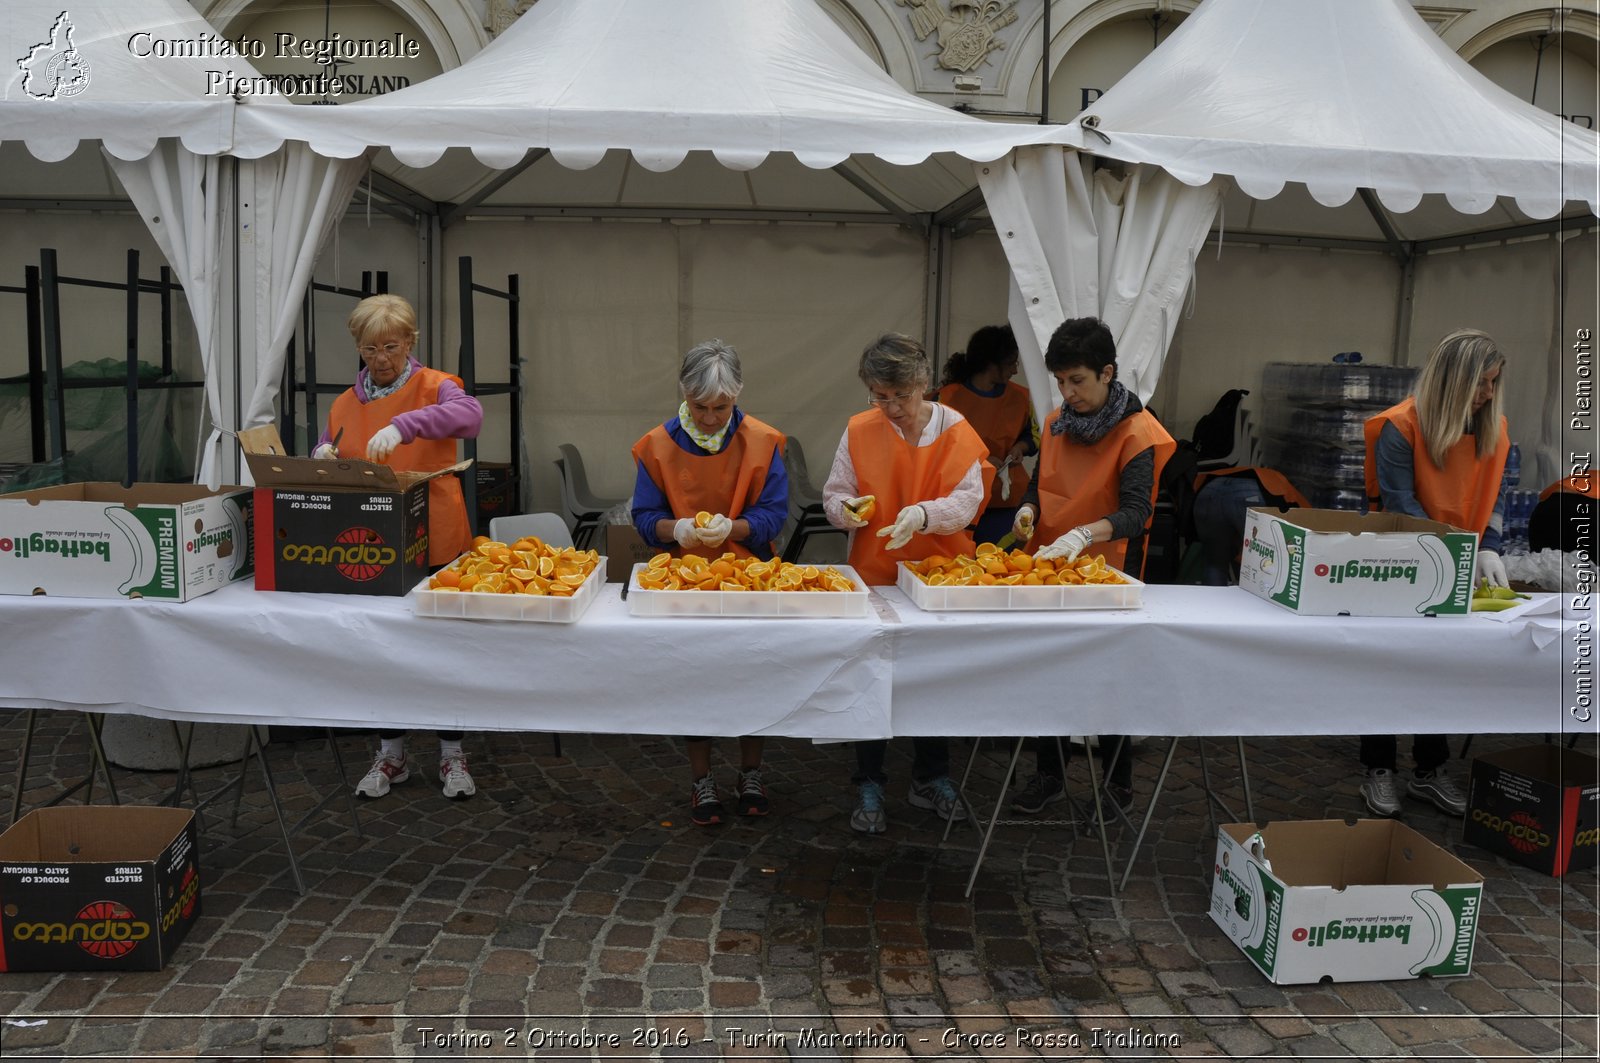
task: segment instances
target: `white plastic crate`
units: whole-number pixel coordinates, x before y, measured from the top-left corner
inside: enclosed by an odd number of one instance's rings
[[[582,585],[569,597],[521,594],[494,594],[469,592],[429,590],[425,579],[411,593],[415,615],[444,618],[562,623],[571,623],[580,619],[598,596],[605,581],[606,558],[602,556]]]
[[[635,564],[630,575],[627,599],[631,613],[638,616],[683,616],[837,618],[863,617],[869,614],[868,590],[852,567],[844,565],[831,566],[851,580],[857,589],[849,592],[652,590],[639,587],[639,575],[648,565]]]
[[[1141,607],[1143,583],[1115,569],[1128,583],[1048,586],[929,586],[901,562],[897,570],[897,588],[925,611],[950,611],[963,610],[986,611],[1065,610],[1082,609],[1128,609]]]

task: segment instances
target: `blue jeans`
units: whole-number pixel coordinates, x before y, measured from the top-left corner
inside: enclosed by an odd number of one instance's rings
[[[1203,556],[1202,583],[1208,586],[1226,586],[1235,582],[1234,570],[1243,542],[1247,508],[1266,504],[1259,485],[1252,476],[1240,475],[1207,481],[1193,502],[1193,516]]]

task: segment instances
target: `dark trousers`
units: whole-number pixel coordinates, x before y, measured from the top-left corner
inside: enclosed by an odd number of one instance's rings
[[[1099,753],[1103,765],[1109,762],[1104,781],[1131,790],[1132,757],[1124,736],[1098,735]],[[1036,765],[1039,772],[1060,779],[1065,778],[1065,765],[1058,750],[1057,739],[1053,737],[1038,737],[1036,741]]]
[[[949,774],[949,758],[948,739],[941,737],[914,737],[912,778],[917,782],[925,782]],[[887,783],[884,763],[888,742],[884,740],[855,741],[856,771],[851,780],[857,785],[872,780],[881,786]]]
[[[1437,734],[1418,734],[1413,737],[1412,755],[1417,772],[1426,774],[1436,770],[1449,759],[1450,755],[1447,736]],[[1398,741],[1394,735],[1367,735],[1360,739],[1360,761],[1368,769],[1387,769],[1392,770],[1396,769]]]

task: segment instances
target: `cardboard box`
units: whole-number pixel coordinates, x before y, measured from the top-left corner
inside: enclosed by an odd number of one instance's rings
[[[635,564],[646,563],[662,550],[647,545],[632,525],[606,525],[606,582],[628,583]]]
[[[1600,849],[1600,764],[1592,755],[1551,744],[1540,744],[1476,757],[1471,768],[1463,840],[1553,876],[1596,866]]]
[[[470,467],[467,461],[430,473],[398,471],[384,465],[357,460],[323,460],[285,455],[275,426],[268,425],[238,433],[255,484],[256,589],[403,596],[428,573],[428,480]]]
[[[1263,598],[1305,615],[1412,616],[1466,616],[1469,610],[1478,536],[1442,523],[1389,513],[1365,514],[1335,510],[1295,509],[1283,514],[1272,508],[1252,508],[1247,512],[1239,585]]]
[[[160,484],[74,483],[0,497],[0,593],[101,597],[142,597],[183,602],[252,574],[251,493],[246,487],[230,486],[214,491],[200,484]]]
[[[201,890],[197,832],[193,811],[163,807],[80,806],[39,809],[27,815],[0,836],[0,971],[159,970],[168,962],[201,913]]]
[[[518,492],[518,483],[511,464],[479,461],[476,467],[478,528],[486,533],[490,521],[497,517],[512,515],[520,512]]]
[[[1482,898],[1482,876],[1404,824],[1391,820],[1273,822],[1259,831],[1252,823],[1220,826],[1212,889],[1211,917],[1270,981],[1280,984],[1398,979],[1469,974]]]

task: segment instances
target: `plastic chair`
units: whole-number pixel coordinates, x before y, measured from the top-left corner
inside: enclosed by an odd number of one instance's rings
[[[843,534],[841,530],[830,524],[825,516],[821,491],[813,485],[803,450],[798,440],[791,437],[787,442],[784,458],[788,476],[792,523],[781,557],[783,561],[797,562],[807,539],[815,534],[832,533]]]
[[[563,517],[555,512],[535,512],[494,518],[490,521],[489,534],[492,540],[509,543],[526,536],[535,536],[551,547],[567,547],[575,545],[572,533]]]
[[[561,474],[563,503],[573,519],[572,534],[576,546],[587,548],[591,545],[594,535],[604,522],[605,514],[624,500],[599,498],[589,490],[581,456],[572,444],[560,444],[558,449],[562,455],[555,462]]]

